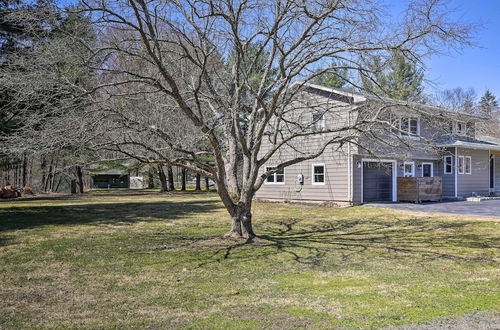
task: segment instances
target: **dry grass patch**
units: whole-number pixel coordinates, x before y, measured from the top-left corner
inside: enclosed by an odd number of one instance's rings
[[[134,193],[127,191],[118,193],[99,193],[76,197],[37,198],[0,203],[0,328],[48,327],[123,328],[283,328],[322,328],[343,327],[376,328],[417,323],[479,311],[499,312],[499,223],[490,219],[409,213],[364,207],[342,208],[256,203],[254,210],[258,238],[250,244],[220,238],[228,230],[229,220],[216,194],[181,194]]]

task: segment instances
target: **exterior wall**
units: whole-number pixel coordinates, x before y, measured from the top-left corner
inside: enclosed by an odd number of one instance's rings
[[[396,143],[390,147],[369,137],[361,136],[357,142],[382,159],[397,160],[397,176],[404,176],[404,169],[401,165],[405,161],[413,161],[415,165],[415,177],[422,177],[422,169],[419,165],[429,162],[433,164],[433,176],[441,176],[443,180],[443,197],[455,197],[456,190],[459,197],[469,196],[473,192],[486,195],[489,191],[489,152],[482,150],[459,149],[458,155],[472,156],[472,174],[457,174],[455,148],[440,149],[434,148],[429,140],[446,137],[444,128],[448,123],[448,119],[441,123],[430,122],[424,118],[420,118],[420,133],[422,138],[409,138],[391,137]],[[377,158],[361,148],[351,145],[349,150],[346,145],[339,151],[337,145],[332,145],[318,158],[302,162],[285,168],[285,183],[264,183],[256,194],[256,198],[269,198],[293,200],[351,201],[358,204],[362,199],[362,166],[358,167],[358,163],[364,158]],[[299,101],[302,110],[292,114],[292,119],[306,123],[311,118],[313,109],[330,109],[325,115],[325,122],[327,129],[337,125],[342,128],[349,120],[354,120],[358,113],[349,108],[350,101],[346,99],[332,98],[330,93],[309,91]],[[274,166],[303,155],[318,148],[328,137],[310,137],[294,140],[293,145],[283,147],[263,166],[261,173],[265,172],[265,166]],[[325,164],[325,185],[312,185],[312,164]],[[444,158],[447,154],[452,156],[452,174],[444,174]],[[390,132],[386,127],[380,127],[378,135],[382,141],[391,141]],[[497,189],[500,193],[500,156],[496,156]],[[261,155],[271,148],[270,142],[263,142]],[[300,173],[304,176],[304,185],[299,184],[297,178]],[[457,188],[455,182],[459,182]]]
[[[500,155],[495,155],[495,161],[494,165],[495,175],[495,192],[498,194],[500,194]]]
[[[352,172],[352,177],[353,175],[352,182],[352,199],[353,203],[361,203],[362,195],[362,166],[358,167],[358,163],[361,164],[362,157],[358,155],[354,155],[353,157]]]
[[[456,165],[455,148],[447,148],[443,154],[441,159],[439,160],[437,168],[437,176],[442,176],[443,192],[443,197],[451,198],[455,198],[455,175]],[[444,174],[444,156],[452,156],[452,174]]]
[[[420,132],[420,137],[410,136],[399,136],[398,133],[390,132],[389,127],[384,125],[378,128],[378,132],[375,133],[376,138],[370,135],[362,135],[359,139],[359,144],[366,148],[365,152],[361,146],[358,154],[372,154],[371,159],[375,155],[382,158],[403,159],[411,160],[414,159],[437,159],[439,150],[433,146],[432,141],[436,140],[438,136],[442,136],[444,133],[442,126],[446,124],[430,124],[428,118],[419,118]]]
[[[489,150],[482,150],[464,149],[458,148],[458,156],[471,156],[472,165],[471,168],[471,174],[458,174],[458,197],[465,197],[470,196],[472,192],[483,195],[489,195]]]
[[[361,185],[363,167],[361,166],[358,169],[358,161],[360,165],[363,158],[368,158],[372,159],[374,157],[364,157],[360,155],[354,155],[353,158],[352,170],[353,180],[352,179],[353,185],[352,201],[355,203],[360,203],[362,200],[362,183]],[[415,177],[422,177],[422,168],[418,167],[423,163],[433,163],[433,176],[439,176],[438,168],[439,166],[439,161],[432,159],[403,159],[405,160],[386,157],[382,157],[383,159],[390,160],[396,160],[397,166],[397,177],[402,177],[404,174],[404,169],[401,165],[406,161],[413,161],[415,165]]]
[[[340,201],[349,201],[348,190],[349,178],[347,150],[336,151],[332,146],[326,150],[320,157],[302,162],[285,168],[285,183],[264,183],[256,194],[256,198],[269,198],[291,200],[309,200]],[[325,164],[325,185],[312,184],[312,168],[313,164]],[[266,166],[272,166],[287,159],[288,152],[285,152],[285,157],[280,159],[280,157],[275,158],[275,162],[271,161]],[[297,178],[300,173],[304,176],[304,184],[299,184]]]
[[[314,159],[305,161],[284,168],[285,176],[284,183],[264,183],[255,194],[256,198],[263,198],[295,200],[349,201],[349,178],[351,174],[349,168],[348,146],[346,145],[339,149],[339,144],[332,144],[326,148],[322,155]],[[310,91],[304,94],[299,103],[300,109],[293,114],[291,110],[288,114],[294,121],[302,122],[305,128],[311,119],[313,111],[325,111],[325,129],[332,129],[339,127],[345,127],[352,116],[350,101],[346,98],[334,99],[329,93]],[[294,139],[289,146],[282,146],[261,169],[261,173],[265,172],[265,166],[274,166],[318,150],[329,138],[328,134]],[[325,184],[312,184],[312,164],[325,164]],[[271,147],[271,142],[264,140],[260,155],[265,154]],[[297,178],[300,173],[304,176],[304,185],[299,184]],[[311,109],[310,111],[303,109]]]

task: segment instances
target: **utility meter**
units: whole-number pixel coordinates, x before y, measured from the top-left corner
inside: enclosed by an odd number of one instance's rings
[[[302,185],[304,182],[304,178],[303,174],[298,174],[297,178],[297,182]]]

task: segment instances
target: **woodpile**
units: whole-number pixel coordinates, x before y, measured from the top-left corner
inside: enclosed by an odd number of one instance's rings
[[[20,195],[19,191],[15,190],[10,184],[7,184],[4,188],[0,188],[0,198],[4,199],[15,198],[20,196]]]

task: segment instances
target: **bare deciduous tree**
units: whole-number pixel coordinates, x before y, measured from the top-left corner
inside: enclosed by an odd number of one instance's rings
[[[323,73],[324,63],[341,63],[335,68],[366,73],[365,60],[376,55],[380,58],[389,57],[395,51],[417,60],[430,53],[435,53],[470,44],[470,26],[453,22],[444,1],[436,0],[411,1],[401,20],[395,25],[384,20],[386,14],[377,1],[355,0],[327,0],[313,1],[293,0],[255,1],[191,0],[159,1],[132,0],[128,1],[83,0],[84,10],[91,12],[95,25],[104,32],[94,55],[101,60],[98,70],[105,78],[98,95],[114,102],[112,107],[100,101],[94,108],[108,111],[107,126],[119,128],[113,140],[104,139],[94,145],[119,151],[146,162],[156,162],[179,166],[213,180],[221,199],[232,219],[232,227],[227,236],[254,238],[251,209],[253,196],[269,175],[282,168],[319,156],[328,146],[341,146],[371,127],[368,123],[380,121],[381,108],[361,120],[348,123],[335,120],[348,110],[332,104],[317,104],[303,93],[308,81]],[[142,112],[143,107],[123,106],[117,111],[120,99],[131,99],[131,94],[153,95],[162,107],[159,113],[165,116],[163,123]],[[260,173],[261,168],[282,148],[293,148],[297,150],[296,156]],[[321,112],[334,121],[335,125],[323,127],[314,119],[309,121],[304,114],[312,111]],[[304,138],[317,134],[325,135],[312,148],[299,148]],[[213,163],[206,164],[207,152]],[[141,65],[130,65],[132,61]]]

